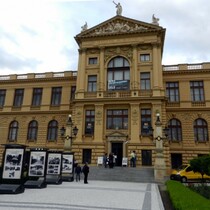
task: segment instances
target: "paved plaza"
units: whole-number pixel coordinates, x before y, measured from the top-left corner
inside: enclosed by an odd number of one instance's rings
[[[153,183],[138,183],[122,182],[98,181],[90,180],[88,184],[84,184],[83,181],[79,182],[64,182],[60,185],[48,185],[47,188],[39,189],[25,189],[24,193],[13,195],[15,194],[4,194],[0,195],[0,209],[3,210],[37,210],[46,209],[67,210],[71,209],[80,210],[164,210],[163,204],[160,196],[157,184]]]

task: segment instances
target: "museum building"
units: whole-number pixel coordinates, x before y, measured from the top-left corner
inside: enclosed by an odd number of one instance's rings
[[[166,28],[159,26],[158,20],[153,17],[152,24],[136,20],[121,15],[117,15],[89,29],[85,25],[82,29],[81,33],[75,36],[79,49],[78,71],[53,72],[12,75],[0,75],[0,122],[1,144],[17,144],[26,145],[27,149],[34,148],[44,148],[61,151],[65,150],[65,142],[67,137],[65,133],[61,135],[60,130],[67,130],[68,120],[70,114],[74,126],[78,128],[77,136],[71,138],[71,150],[80,163],[88,161],[92,165],[96,165],[98,158],[107,153],[113,152],[117,156],[116,165],[121,166],[123,157],[129,157],[130,153],[135,150],[137,157],[137,166],[154,166],[156,154],[156,141],[162,141],[164,159],[168,170],[181,164],[186,163],[194,157],[209,154],[210,148],[209,138],[210,112],[210,63],[188,64],[182,64],[170,66],[162,66],[162,60]],[[160,137],[156,135],[157,118],[161,123],[162,131]],[[0,154],[4,152],[4,146],[1,146]]]

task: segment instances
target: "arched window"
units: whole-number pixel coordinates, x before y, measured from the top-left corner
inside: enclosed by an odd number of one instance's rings
[[[168,124],[169,131],[168,135],[168,139],[171,141],[181,141],[182,139],[182,131],[181,124],[179,120],[174,118],[175,119],[171,119]]]
[[[9,129],[8,140],[11,141],[16,141],[17,140],[18,130],[18,122],[16,121],[12,121],[10,124]]]
[[[33,141],[37,140],[38,126],[38,125],[37,121],[34,120],[30,122],[28,126],[28,129],[27,140],[32,141]]]
[[[108,89],[109,90],[129,90],[130,86],[130,68],[128,60],[123,57],[119,56],[114,58],[108,63],[107,75]]]
[[[195,120],[194,123],[194,140],[197,141],[208,141],[208,129],[207,122],[203,119],[199,118]]]
[[[58,132],[58,122],[55,120],[53,120],[49,122],[48,127],[47,140],[51,141],[55,141],[57,140]]]

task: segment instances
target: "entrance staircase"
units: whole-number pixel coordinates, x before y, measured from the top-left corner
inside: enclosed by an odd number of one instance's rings
[[[90,166],[90,171],[88,177],[89,180],[94,180],[113,181],[117,181],[134,182],[151,183],[155,183],[154,174],[154,168],[150,167],[138,167],[134,168],[128,167],[120,167],[108,168],[110,167],[105,168],[102,166]]]

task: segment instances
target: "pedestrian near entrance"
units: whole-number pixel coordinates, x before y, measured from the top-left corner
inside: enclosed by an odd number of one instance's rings
[[[105,168],[107,168],[108,162],[108,157],[106,152],[103,157],[103,164]]]
[[[132,151],[130,155],[130,167],[136,167],[136,155],[135,151]]]
[[[84,184],[88,184],[87,178],[88,180],[89,167],[87,161],[83,167],[82,171],[84,175]]]
[[[80,181],[80,175],[82,171],[81,167],[78,163],[75,169],[76,178],[76,182]]]

